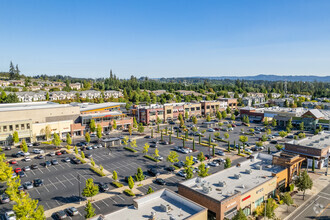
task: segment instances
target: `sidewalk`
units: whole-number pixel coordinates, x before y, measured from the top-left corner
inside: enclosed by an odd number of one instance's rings
[[[327,187],[330,182],[330,176],[326,176],[319,173],[321,172],[318,172],[314,173],[309,173],[310,176],[313,181],[313,186],[311,190],[307,190],[305,194],[305,200],[303,200],[303,192],[298,191],[298,193],[293,196],[294,204],[287,209],[287,207],[285,204],[281,205],[279,205],[275,212],[276,217],[281,218],[279,219],[289,220],[294,213],[303,205],[307,203],[316,195],[326,187]]]

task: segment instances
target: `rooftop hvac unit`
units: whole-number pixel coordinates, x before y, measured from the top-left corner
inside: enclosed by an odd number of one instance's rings
[[[226,182],[224,181],[219,181],[219,183],[218,183],[220,187],[225,187],[226,186]]]
[[[201,178],[199,177],[197,177],[195,181],[197,183],[201,183]]]
[[[251,174],[252,172],[252,170],[251,169],[247,169],[244,171],[248,174]]]
[[[203,186],[203,192],[205,193],[209,193],[210,192],[210,188],[205,186]]]
[[[256,165],[255,167],[258,171],[261,167],[260,165]]]
[[[241,188],[245,189],[245,185],[243,184],[242,183]]]
[[[160,207],[162,211],[167,212],[169,211],[169,206],[167,205],[161,204]]]
[[[268,165],[265,167],[269,168],[272,168],[272,165]]]
[[[235,174],[234,177],[236,179],[240,179],[241,175],[239,174]]]

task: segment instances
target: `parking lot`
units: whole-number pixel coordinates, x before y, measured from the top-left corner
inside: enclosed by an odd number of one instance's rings
[[[101,177],[90,170],[89,165],[85,164],[75,164],[71,161],[66,163],[62,160],[67,157],[73,158],[73,154],[56,155],[52,157],[48,156],[44,159],[35,159],[37,155],[30,153],[31,161],[27,162],[20,160],[23,158],[17,158],[18,164],[12,165],[13,169],[34,164],[38,164],[38,169],[31,170],[25,172],[26,176],[21,178],[21,183],[38,179],[43,179],[43,186],[37,187],[27,190],[33,199],[38,199],[40,204],[47,210],[70,203],[77,203],[81,200],[85,200],[80,195],[87,179],[92,178],[96,184],[101,182],[109,184],[110,190],[105,193],[113,194],[110,197],[93,203],[96,213],[105,214],[116,210],[124,206],[132,204],[132,197],[110,191],[115,188],[110,184],[112,181],[111,177]],[[167,145],[157,144],[158,154],[165,159],[157,163],[149,159],[143,157],[143,146],[147,141],[150,145],[154,139],[140,138],[137,139],[136,153],[125,150],[123,145],[106,148],[101,148],[85,151],[91,154],[96,164],[101,165],[108,171],[112,173],[115,170],[118,174],[119,180],[126,186],[125,177],[135,175],[138,167],[142,168],[146,177],[156,179],[148,174],[147,170],[151,168],[157,168],[161,174],[170,173],[165,168],[171,165],[165,158],[169,155],[170,151],[175,151],[175,146],[183,146],[183,141],[176,138],[176,131],[172,135],[172,140],[173,144]],[[177,192],[177,182],[184,181],[184,177],[174,175],[164,180],[167,183],[163,186],[154,182],[148,185],[138,186],[136,182],[135,187],[142,193],[146,193],[149,186],[155,191],[163,187],[165,187]],[[178,152],[180,162],[185,160],[186,156],[192,156],[196,157],[201,151],[206,155],[211,155],[210,148],[199,145],[197,136],[189,136],[195,138],[195,147],[196,151],[188,154]],[[239,136],[241,136],[241,128],[247,133],[250,128],[242,125],[233,128],[233,131],[228,131],[230,144],[234,143],[239,144]],[[213,139],[215,132],[219,132],[222,138],[225,131],[208,132],[201,121],[197,124],[199,131],[206,130],[202,140],[207,141],[210,134]],[[263,133],[252,136],[248,135],[251,148],[259,139]],[[43,166],[44,161],[56,158],[59,164],[48,167]],[[30,148],[29,153],[34,148],[45,149],[48,153],[54,151],[52,146],[46,145]],[[215,167],[210,167],[209,174],[214,173],[224,169],[223,164]],[[217,147],[223,150],[227,149],[227,143],[216,141]],[[20,150],[17,148],[5,152],[11,160],[11,154]],[[11,204],[0,205],[3,211],[11,209]],[[128,132],[122,133],[112,134],[112,137],[126,136]],[[240,157],[231,163],[233,165],[247,158]],[[185,141],[185,146],[192,149],[192,141]],[[154,155],[155,149],[150,146],[148,155]],[[220,158],[230,157],[237,153],[231,152]],[[154,133],[155,139],[160,141],[160,134]],[[262,127],[262,125],[251,123],[251,127]],[[169,142],[169,136],[164,135],[164,140]],[[80,213],[84,213],[83,207],[79,208]],[[274,146],[274,152],[278,151]],[[73,219],[79,219],[78,215]],[[145,132],[146,136],[151,133]],[[226,128],[226,125],[221,126]],[[184,133],[179,134],[184,136]]]

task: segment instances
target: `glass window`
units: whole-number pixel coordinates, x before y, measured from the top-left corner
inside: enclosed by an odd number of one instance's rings
[[[17,123],[15,126],[15,130],[19,130],[19,125]]]
[[[21,124],[21,130],[24,130],[25,128],[25,124]]]
[[[9,125],[9,131],[13,131],[13,125]]]
[[[3,126],[3,131],[6,132],[7,130],[7,126]]]
[[[167,113],[167,114],[171,114],[172,113],[170,108],[169,110],[168,108]]]
[[[26,125],[27,129],[30,129],[30,124],[26,124],[27,126]]]
[[[255,208],[256,208],[261,205],[264,200],[264,197],[262,197],[258,199],[255,201]]]

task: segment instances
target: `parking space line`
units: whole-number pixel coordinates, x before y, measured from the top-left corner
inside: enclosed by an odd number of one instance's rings
[[[70,173],[71,176],[80,183],[81,183],[80,179],[79,181],[78,178],[74,176],[74,175]]]
[[[40,196],[40,193],[36,187],[35,189]]]
[[[64,169],[65,169],[61,164],[57,164],[60,166]]]
[[[66,184],[63,184],[61,180],[58,179],[58,177],[55,177],[58,181],[59,182],[65,187],[63,188],[68,188],[64,185]]]
[[[108,197],[116,204],[118,204],[112,197]]]
[[[50,192],[46,186],[44,184],[45,189],[49,192]]]
[[[118,196],[121,200],[125,201],[126,200],[121,197],[122,196],[117,195],[117,198]]]
[[[48,171],[49,173],[50,171],[48,167],[47,166],[46,168]]]
[[[53,166],[56,171],[58,169],[54,166]]]
[[[43,171],[41,169],[37,169],[42,173],[43,175]]]
[[[34,175],[36,174],[32,171],[34,170],[31,170],[32,174]]]
[[[64,178],[73,185],[74,185],[67,177],[63,175]]]
[[[45,203],[49,210],[50,208],[51,210],[51,208],[46,201]]]
[[[61,204],[56,200],[55,201],[60,207]]]
[[[97,206],[96,202],[94,203],[93,203],[100,211],[101,209]]]
[[[52,181],[48,181],[56,188],[57,191],[58,189]]]
[[[105,205],[109,207],[109,205],[108,204],[103,201],[105,200],[101,200]]]

